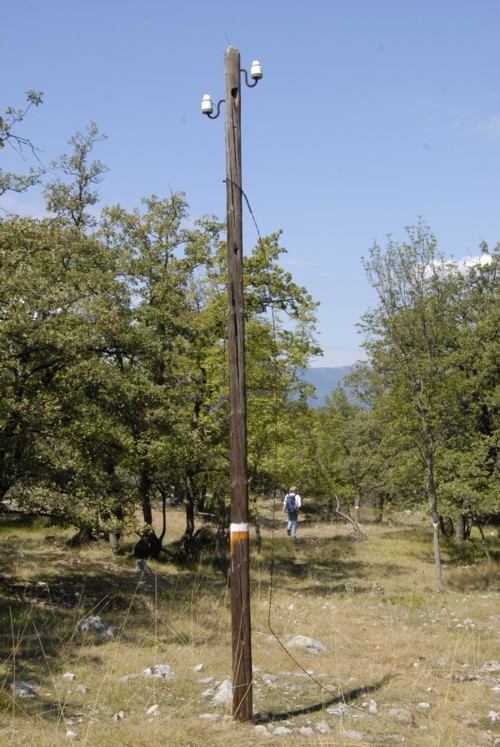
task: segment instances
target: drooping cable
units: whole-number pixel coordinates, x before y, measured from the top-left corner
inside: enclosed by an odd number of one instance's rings
[[[278,470],[278,455],[277,451],[279,420],[278,395],[278,359],[277,328],[275,308],[270,295],[269,300],[271,312],[272,365],[273,379],[271,387],[273,402],[273,414],[274,436],[272,440],[273,466],[273,499],[271,541],[270,577],[268,612],[267,622],[270,633],[287,655],[294,663],[314,684],[331,697],[333,693],[328,689],[303,667],[288,649],[274,629],[272,623],[273,597],[274,589],[275,551],[276,500],[279,490],[276,484],[276,477]],[[248,197],[240,185],[236,185],[244,198],[255,226],[259,242],[265,253],[265,246],[253,211]],[[344,701],[343,692],[339,689],[340,696]],[[266,271],[269,275],[269,268],[266,263]]]

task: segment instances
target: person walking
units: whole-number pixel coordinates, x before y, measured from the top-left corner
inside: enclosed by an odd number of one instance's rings
[[[284,499],[282,510],[283,513],[287,512],[288,516],[287,527],[287,534],[293,538],[291,539],[296,539],[296,535],[298,518],[298,513],[302,504],[301,498],[295,486],[291,486]]]

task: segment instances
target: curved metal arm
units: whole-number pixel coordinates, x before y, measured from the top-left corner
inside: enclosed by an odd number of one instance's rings
[[[217,104],[217,110],[215,114],[208,113],[205,113],[207,117],[211,119],[215,119],[219,116],[221,104],[225,103],[225,99],[221,99]]]
[[[243,68],[239,71],[245,74],[245,80],[247,87],[254,87],[257,85],[259,78],[255,78],[252,83],[249,82],[248,73],[246,69]]]

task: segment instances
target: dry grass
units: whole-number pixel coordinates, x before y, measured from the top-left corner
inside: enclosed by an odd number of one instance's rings
[[[263,551],[252,555],[252,637],[254,669],[254,712],[260,715],[261,726],[233,724],[228,708],[214,707],[203,693],[211,684],[199,681],[208,677],[219,683],[231,674],[229,598],[221,575],[206,556],[181,569],[166,561],[150,564],[152,573],[138,574],[131,556],[114,557],[105,543],[76,551],[65,548],[68,534],[57,529],[14,525],[0,527],[0,739],[1,745],[35,744],[42,747],[68,743],[67,731],[75,731],[77,744],[97,746],[162,744],[186,747],[219,747],[231,741],[247,745],[332,745],[405,743],[414,747],[488,745],[500,737],[499,722],[487,714],[500,711],[500,673],[484,671],[484,663],[500,659],[499,623],[498,534],[487,536],[495,562],[489,565],[483,561],[477,536],[463,550],[450,543],[443,548],[445,592],[434,593],[431,536],[424,524],[368,526],[369,541],[355,541],[349,527],[302,522],[296,544],[286,537],[281,517],[273,533],[270,508],[263,506]],[[75,631],[77,622],[92,613],[116,629],[113,637]],[[328,649],[322,654],[282,648],[297,633],[320,640]],[[37,699],[16,698],[8,684],[21,680],[37,680]],[[170,664],[176,676],[172,681],[142,677],[143,670],[155,664]],[[173,509],[169,513],[169,539],[175,539],[183,529],[183,514]],[[278,727],[313,729],[313,737],[296,732],[282,737],[274,733]],[[327,712],[345,702],[347,707],[343,716]],[[218,714],[217,722],[199,718],[204,714]],[[154,705],[158,706],[158,716],[146,713]],[[126,718],[113,719],[122,710]],[[270,607],[271,567],[273,589]]]

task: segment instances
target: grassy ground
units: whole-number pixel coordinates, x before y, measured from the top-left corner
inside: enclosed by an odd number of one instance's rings
[[[500,664],[499,545],[497,529],[486,532],[493,563],[485,563],[478,535],[461,547],[443,543],[445,592],[433,592],[432,532],[424,523],[367,525],[368,541],[356,541],[349,527],[301,521],[297,543],[287,538],[281,515],[274,531],[269,506],[263,506],[261,553],[252,552],[252,623],[254,724],[233,724],[229,706],[213,706],[212,693],[231,673],[230,605],[222,575],[205,556],[180,569],[166,559],[137,572],[132,556],[115,557],[104,542],[84,549],[67,549],[69,533],[52,527],[27,527],[15,522],[0,524],[0,744],[49,746],[74,742],[91,746],[160,744],[187,747],[226,747],[229,741],[247,745],[384,745],[405,743],[413,747],[489,745],[500,738],[500,670]],[[317,654],[286,646],[296,634],[319,640],[327,649]],[[169,539],[179,536],[183,528],[182,512],[169,510]],[[143,676],[144,669],[167,663],[173,671],[173,679]],[[21,698],[10,688],[11,682],[32,682],[37,697]],[[104,630],[77,631],[79,620],[99,615]]]

